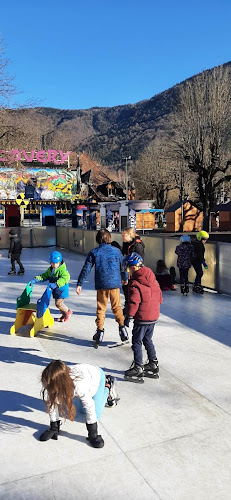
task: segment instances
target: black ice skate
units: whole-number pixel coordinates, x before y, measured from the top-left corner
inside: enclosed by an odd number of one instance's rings
[[[198,294],[202,294],[204,293],[204,289],[203,289],[202,285],[198,284],[194,284],[193,287],[193,292]]]
[[[24,269],[20,269],[18,272],[18,275],[24,275],[25,271]]]
[[[93,340],[94,342],[93,347],[97,349],[99,345],[102,341],[104,336],[104,330],[105,329],[101,330],[97,328],[97,330],[94,336],[93,335]]]
[[[125,326],[119,326],[119,333],[122,343],[126,342],[126,344],[129,340],[128,334],[127,330]]]
[[[182,294],[187,296],[189,292],[189,287],[186,283],[186,285],[181,285],[181,292]]]
[[[106,375],[106,379],[105,386],[108,387],[109,391],[109,393],[105,407],[112,407],[116,405],[117,405],[118,397],[115,386],[115,379],[114,377],[110,375]]]
[[[143,370],[143,376],[151,378],[159,378],[159,369],[158,362],[157,358],[156,358],[152,360],[148,360],[150,361],[144,365]]]
[[[185,292],[185,285],[181,285],[181,294],[183,294],[184,296]]]
[[[16,275],[16,270],[10,270],[8,273],[8,275]]]
[[[144,375],[142,366],[135,364],[135,362],[133,362],[131,366],[128,370],[125,371],[125,375],[124,376],[125,380],[137,383],[144,383],[143,376]]]

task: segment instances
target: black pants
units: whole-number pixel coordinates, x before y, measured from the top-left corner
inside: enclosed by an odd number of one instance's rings
[[[203,271],[201,262],[197,261],[194,261],[192,264],[196,273],[195,284],[201,285],[201,280],[203,275]]]
[[[185,285],[189,284],[188,283],[188,273],[189,269],[187,268],[179,268],[180,278],[180,284]]]
[[[150,361],[156,358],[156,353],[154,345],[152,341],[153,332],[155,324],[156,323],[152,323],[147,325],[134,322],[132,333],[132,349],[134,353],[134,358],[135,364],[142,366],[143,362],[142,355],[142,344],[143,344],[147,352],[148,357],[149,361]]]
[[[21,262],[20,258],[20,254],[12,254],[11,257],[11,266],[13,271],[16,271],[15,264],[16,261],[17,263],[18,264],[21,271],[24,271],[24,268]]]

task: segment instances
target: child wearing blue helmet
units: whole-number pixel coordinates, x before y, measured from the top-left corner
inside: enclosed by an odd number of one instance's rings
[[[49,281],[56,307],[59,309],[62,315],[61,317],[56,320],[59,322],[67,322],[73,313],[65,304],[63,300],[69,296],[69,285],[70,275],[66,268],[66,264],[64,263],[63,258],[61,253],[57,251],[52,251],[49,257],[50,262],[50,266],[47,271],[42,274],[35,277],[35,279],[30,282],[32,286],[32,284],[40,282]]]

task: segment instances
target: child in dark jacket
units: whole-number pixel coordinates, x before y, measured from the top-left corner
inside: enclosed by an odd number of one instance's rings
[[[188,274],[194,255],[194,253],[193,248],[191,244],[191,240],[189,235],[183,235],[180,239],[180,243],[181,244],[176,247],[175,252],[178,256],[177,261],[177,267],[178,265],[180,275],[181,293],[186,293],[187,295],[189,291],[188,278]]]
[[[192,242],[194,251],[194,257],[192,261],[192,264],[196,273],[195,281],[193,287],[193,291],[196,293],[203,293],[203,288],[201,284],[201,280],[203,275],[203,270],[202,265],[205,269],[209,269],[205,261],[205,244],[209,238],[209,234],[205,231],[201,230],[203,231],[199,231],[196,235],[196,240]]]
[[[134,318],[134,324],[132,334],[132,349],[134,353],[134,361],[129,370],[125,371],[125,378],[131,379],[134,377],[141,377],[151,372],[153,377],[158,377],[159,368],[154,345],[152,341],[153,332],[156,321],[159,317],[160,309],[160,305],[162,302],[162,294],[158,283],[153,272],[148,268],[143,265],[143,259],[136,253],[132,253],[124,259],[124,264],[129,270],[131,277],[129,281],[128,296],[128,303],[126,309],[126,313],[125,324],[128,325],[131,318]],[[148,362],[143,365],[142,352],[142,342],[148,354]]]
[[[123,259],[121,251],[117,248],[111,245],[111,235],[109,231],[105,229],[101,229],[96,236],[96,240],[99,246],[90,251],[87,257],[84,265],[78,277],[76,291],[77,295],[80,295],[83,283],[93,266],[95,266],[95,288],[97,291],[97,316],[96,320],[97,330],[93,338],[93,339],[97,347],[102,342],[104,335],[104,326],[105,316],[108,300],[110,298],[112,312],[114,313],[116,321],[119,325],[119,332],[122,342],[128,341],[128,333],[124,324],[124,318],[121,306],[120,297],[121,277],[126,283],[128,275],[125,271],[123,274],[121,267]]]
[[[164,261],[164,260],[161,259],[157,261],[157,262],[155,274],[157,280],[160,286],[161,290],[166,291],[170,289],[171,290],[175,290],[175,286],[174,286],[172,277],[169,270],[166,265]]]
[[[18,276],[19,275],[23,275],[25,271],[20,258],[22,250],[22,247],[21,240],[16,229],[12,228],[11,228],[9,232],[10,238],[10,246],[8,256],[8,258],[11,258],[11,269],[8,273],[8,275],[16,275],[15,261],[19,266]]]
[[[30,283],[32,285],[40,282],[49,281],[52,292],[53,297],[55,300],[55,306],[61,311],[62,316],[56,320],[59,322],[64,322],[68,321],[73,313],[64,303],[64,299],[69,296],[69,285],[70,275],[66,268],[66,265],[64,261],[61,253],[57,251],[52,251],[49,257],[50,262],[50,266],[47,271],[42,274],[35,277]]]

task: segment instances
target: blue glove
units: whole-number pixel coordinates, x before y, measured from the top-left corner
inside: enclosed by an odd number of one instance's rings
[[[202,263],[205,269],[208,269],[208,267],[204,259],[203,263]]]
[[[124,326],[129,327],[130,321],[131,321],[132,317],[126,316],[125,317],[124,322]]]
[[[57,286],[57,283],[50,283],[49,286],[50,290],[54,290]]]

